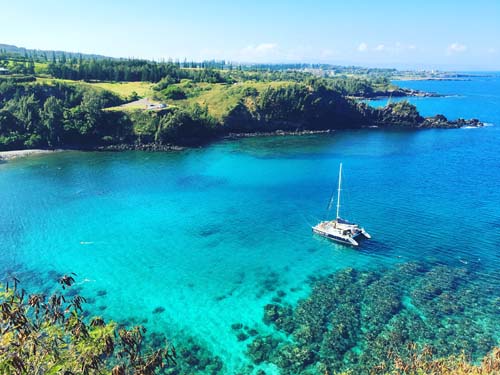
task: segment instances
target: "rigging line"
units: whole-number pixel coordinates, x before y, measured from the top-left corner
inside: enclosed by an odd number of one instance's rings
[[[336,190],[337,189],[333,188],[331,193],[329,201],[327,206],[326,209],[325,219],[328,219],[329,215],[330,212],[333,204],[335,195],[336,194]]]

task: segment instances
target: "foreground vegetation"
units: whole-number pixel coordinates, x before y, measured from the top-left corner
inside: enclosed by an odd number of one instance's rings
[[[86,322],[82,315],[85,298],[75,295],[70,298],[64,296],[61,292],[57,292],[48,297],[42,294],[26,294],[25,290],[18,288],[18,280],[14,279],[13,287],[7,285],[0,290],[0,327],[2,331],[0,350],[0,373],[16,375],[72,374],[153,375],[160,369],[176,364],[176,349],[168,345],[155,350],[145,347],[144,340],[145,329],[141,327],[125,328],[118,329],[115,323],[107,323],[100,317],[93,318]],[[59,281],[63,288],[70,287],[74,281],[73,276],[65,275]]]

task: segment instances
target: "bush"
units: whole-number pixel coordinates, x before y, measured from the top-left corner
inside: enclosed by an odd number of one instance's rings
[[[207,109],[196,105],[188,110],[176,110],[160,119],[159,132],[159,140],[163,142],[169,142],[186,145],[195,145],[207,142],[215,135],[215,128],[216,122],[208,113]]]
[[[143,340],[146,330],[140,326],[129,329],[118,329],[114,322],[106,323],[100,316],[85,321],[82,315],[85,298],[77,295],[70,299],[59,291],[48,297],[40,293],[26,295],[25,291],[18,288],[18,280],[14,278],[13,288],[8,285],[0,288],[0,304],[2,312],[0,316],[0,325],[2,332],[0,339],[0,373],[16,375],[72,374],[99,375],[103,374],[152,375],[156,374],[158,369],[175,364],[175,349],[168,346],[155,350],[144,348]],[[73,276],[68,275],[60,277],[59,282],[63,289],[69,288],[74,282]]]
[[[181,100],[186,98],[186,93],[180,87],[176,86],[168,86],[164,91],[163,89],[163,94],[166,99],[177,100]]]

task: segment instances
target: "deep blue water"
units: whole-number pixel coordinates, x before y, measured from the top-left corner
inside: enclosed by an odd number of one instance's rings
[[[412,260],[431,260],[453,265],[467,264],[473,273],[487,273],[489,283],[500,288],[500,151],[500,76],[463,81],[421,81],[399,82],[403,86],[451,95],[443,98],[411,99],[425,115],[443,113],[450,117],[475,117],[494,125],[478,129],[402,131],[359,130],[316,136],[252,138],[217,143],[208,147],[175,153],[148,153],[140,152],[106,153],[67,152],[21,159],[0,165],[0,273],[15,273],[27,284],[49,286],[54,273],[76,272],[83,294],[96,299],[91,312],[134,323],[145,322],[149,330],[164,332],[174,340],[189,334],[198,337],[216,354],[223,358],[230,373],[245,363],[246,343],[239,343],[229,325],[238,321],[265,332],[272,329],[262,323],[263,307],[274,295],[263,286],[270,280],[287,293],[287,299],[292,303],[308,294],[307,278],[347,267],[376,268]],[[339,161],[344,163],[345,176],[342,215],[362,224],[374,237],[356,250],[332,243],[311,234],[311,225],[325,218],[327,202],[336,183]],[[163,313],[152,313],[157,306],[166,308]]]

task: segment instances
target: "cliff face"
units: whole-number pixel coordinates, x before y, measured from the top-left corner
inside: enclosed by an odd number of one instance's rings
[[[319,90],[300,90],[282,95],[274,93],[266,98],[258,98],[255,102],[241,101],[222,120],[222,132],[238,133],[265,132],[280,130],[286,131],[303,130],[334,130],[358,128],[372,126],[383,128],[417,129],[430,128],[456,128],[466,126],[482,126],[481,122],[476,119],[468,120],[460,119],[452,121],[441,115],[425,118],[420,114],[415,106],[405,101],[390,104],[382,108],[374,108],[364,103],[356,102],[331,91],[318,89]]]
[[[304,130],[318,130],[354,128],[363,126],[365,121],[363,113],[359,111],[358,106],[355,102],[344,97],[337,92],[321,87],[314,88],[299,84],[286,87],[268,89],[254,97],[248,97],[241,100],[223,117],[221,122],[222,128],[230,132],[257,132],[282,130],[287,131],[299,129]]]
[[[460,118],[456,120],[449,120],[443,115],[437,115],[425,118],[420,115],[416,107],[405,101],[404,102],[392,103],[382,108],[375,109],[365,105],[360,105],[360,108],[364,115],[367,122],[373,125],[384,128],[419,129],[441,128],[445,129],[454,128],[458,128],[467,126],[478,127],[484,124],[477,119],[464,119]]]

